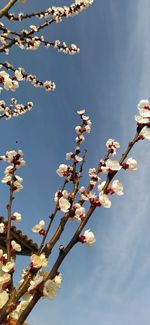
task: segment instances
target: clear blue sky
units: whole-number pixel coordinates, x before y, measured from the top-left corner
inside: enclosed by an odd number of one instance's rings
[[[80,47],[81,51],[79,55],[71,56],[64,55],[53,49],[41,49],[35,52],[25,52],[14,48],[6,59],[17,66],[23,66],[27,72],[35,74],[42,80],[52,80],[56,82],[57,88],[54,93],[46,93],[41,89],[35,89],[26,83],[14,94],[22,103],[32,99],[34,103],[34,109],[23,117],[1,122],[0,134],[1,140],[1,154],[10,149],[21,149],[25,152],[26,166],[20,173],[24,178],[24,191],[17,194],[14,204],[14,210],[23,213],[22,229],[36,240],[31,231],[31,227],[39,220],[47,217],[52,212],[54,192],[61,186],[61,179],[57,176],[55,171],[59,164],[65,162],[65,153],[74,149],[74,126],[78,124],[76,110],[85,107],[93,122],[93,129],[91,135],[87,137],[86,148],[89,150],[85,168],[85,174],[89,167],[94,167],[103,156],[105,152],[105,142],[110,137],[114,138],[120,142],[122,152],[135,131],[134,116],[137,112],[136,105],[141,98],[149,98],[150,90],[150,44],[149,39],[150,21],[149,17],[150,7],[150,0],[128,0],[124,1],[116,0],[95,0],[94,5],[77,17],[65,19],[62,24],[53,25],[45,31],[46,39],[51,40],[63,40],[67,43],[75,43]],[[150,257],[149,253],[150,247],[149,190],[150,174],[149,163],[150,159],[149,142],[138,143],[131,156],[137,159],[139,166],[138,171],[134,174],[130,173],[122,174],[119,178],[123,182],[125,195],[119,198],[115,196],[112,201],[112,209],[98,209],[89,225],[96,235],[97,241],[94,247],[77,246],[65,261],[60,270],[63,274],[63,283],[57,298],[52,301],[45,301],[37,306],[28,320],[29,324],[36,325],[46,324],[61,325],[68,324],[89,325],[93,323],[97,325],[133,325],[150,324]],[[48,7],[52,5],[70,4],[70,0],[53,2],[48,0],[39,1],[27,0],[27,4],[20,6],[22,11],[31,11]],[[5,205],[7,201],[7,191],[0,185],[1,197],[0,201],[1,213],[6,214]],[[2,99],[6,97],[8,102],[12,94],[6,93]],[[84,176],[82,185],[88,181]],[[16,12],[20,8],[16,5]]]

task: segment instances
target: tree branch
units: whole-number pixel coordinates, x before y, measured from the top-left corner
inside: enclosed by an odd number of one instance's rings
[[[11,211],[13,200],[14,199],[13,196],[13,190],[15,178],[14,172],[15,174],[15,167],[14,167],[12,175],[12,184],[10,185],[10,189],[9,202],[6,207],[7,207],[8,215],[7,233],[6,241],[7,253],[7,261],[9,262],[11,258],[10,247],[11,238],[10,234],[11,226]]]
[[[0,11],[0,18],[1,18],[6,15],[8,11],[17,1],[18,0],[10,0]]]

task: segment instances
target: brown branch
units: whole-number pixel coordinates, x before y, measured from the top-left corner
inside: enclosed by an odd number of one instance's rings
[[[119,161],[120,166],[124,161],[126,158],[128,154],[131,150],[132,148],[137,142],[139,138],[139,134],[143,128],[145,126],[141,124],[141,125],[137,127],[137,131],[133,139],[130,141],[126,150],[122,155],[120,160]],[[118,172],[119,171],[115,171],[112,173],[108,173],[106,182],[103,189],[104,193],[108,192],[107,191],[108,185],[109,185],[111,181]]]
[[[90,217],[96,208],[96,207],[91,205],[86,215],[86,216],[79,226],[71,240],[62,253],[61,251],[54,265],[45,281],[45,282],[49,279],[51,279],[52,280],[55,276],[59,267],[63,261],[70,251],[79,240],[79,236],[82,230],[88,221]],[[17,325],[22,325],[38,301],[41,297],[42,296],[41,292],[38,291],[34,296],[30,303],[22,313],[19,318],[16,324]]]
[[[10,0],[0,11],[0,18],[1,18],[7,14],[9,10],[18,0]]]
[[[50,220],[44,236],[43,235],[43,239],[39,248],[38,253],[39,255],[40,253],[43,248],[48,234],[51,228],[53,222],[58,211],[57,207],[57,203],[56,202],[56,206],[54,211],[49,218],[50,218]],[[60,191],[62,192],[64,190],[65,186],[66,185],[68,181],[66,180],[65,179],[63,186]]]
[[[15,174],[15,167],[14,167],[12,175],[12,178],[10,187],[9,202],[6,207],[7,207],[8,216],[7,231],[6,241],[7,255],[7,261],[9,262],[11,258],[10,249],[11,235],[10,237],[11,225],[11,211],[13,200],[14,199],[13,196],[13,190],[15,178],[14,172]]]
[[[53,236],[45,246],[42,252],[42,253],[44,252],[48,258],[51,253],[52,249],[56,243],[59,239],[64,229],[66,222],[67,224],[68,219],[74,215],[74,211],[72,211],[72,206],[74,202],[75,198],[76,195],[78,191],[78,187],[81,176],[82,171],[83,169],[83,165],[85,161],[85,158],[87,151],[86,149],[83,156],[83,159],[80,168],[80,176],[76,178],[75,183],[74,181],[74,186],[72,200],[71,204],[70,211],[64,215],[64,216],[61,220],[59,225],[54,235]],[[74,175],[76,172],[76,164],[74,164]]]

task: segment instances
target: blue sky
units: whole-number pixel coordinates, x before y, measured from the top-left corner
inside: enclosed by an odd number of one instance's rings
[[[87,184],[86,174],[89,167],[94,167],[103,156],[105,152],[105,142],[110,137],[114,138],[120,142],[121,146],[120,153],[124,151],[128,142],[135,132],[134,116],[137,112],[136,107],[139,100],[143,98],[149,98],[150,89],[150,47],[149,38],[150,22],[149,18],[150,4],[149,0],[128,0],[124,1],[114,0],[95,0],[94,5],[76,17],[65,19],[63,23],[54,25],[45,31],[46,39],[51,40],[59,39],[71,43],[76,43],[81,49],[80,55],[69,56],[58,53],[53,49],[41,49],[35,52],[25,52],[14,48],[6,59],[16,66],[23,66],[27,72],[35,74],[42,80],[54,80],[57,86],[55,93],[46,93],[41,89],[36,89],[25,83],[20,88],[14,95],[21,102],[32,100],[34,104],[34,109],[23,117],[1,122],[0,134],[1,140],[1,153],[13,149],[21,149],[25,152],[26,166],[20,173],[24,178],[24,190],[16,195],[14,210],[22,213],[24,217],[21,227],[27,233],[36,240],[31,231],[31,227],[40,219],[46,219],[53,209],[53,197],[56,190],[61,187],[61,179],[57,176],[55,171],[59,164],[65,162],[65,153],[74,149],[74,126],[79,124],[76,109],[85,108],[93,123],[93,130],[85,145],[88,150],[85,168],[85,175],[82,185]],[[98,209],[88,225],[95,233],[97,240],[95,246],[88,248],[84,246],[79,246],[74,249],[65,261],[60,270],[63,274],[63,283],[57,298],[52,301],[44,301],[35,308],[28,320],[29,324],[36,325],[52,323],[53,325],[76,324],[114,325],[135,325],[147,324],[150,320],[150,288],[149,284],[150,264],[149,250],[150,244],[149,230],[150,226],[149,213],[149,184],[150,178],[149,163],[150,159],[149,142],[138,143],[130,156],[137,159],[139,167],[136,173],[122,173],[118,178],[123,182],[125,195],[119,198],[113,196],[111,209]],[[52,5],[52,1],[45,0],[36,2],[28,0],[26,6],[16,5],[16,10],[32,11],[37,9],[46,8]],[[1,184],[0,189],[1,196],[0,205],[2,214],[6,214],[5,206],[8,198],[6,189]],[[9,93],[3,93],[2,98],[10,99],[13,95]],[[62,240],[66,241],[67,233]],[[67,0],[63,5],[71,3]],[[72,231],[67,227],[68,234]],[[63,4],[57,1],[57,5]]]

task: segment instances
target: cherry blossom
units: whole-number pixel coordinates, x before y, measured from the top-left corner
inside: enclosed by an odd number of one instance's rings
[[[35,254],[34,253],[31,257],[31,267],[34,268],[38,268],[36,269],[43,267],[47,267],[48,263],[48,259],[46,258],[44,253],[40,254],[39,256]]]
[[[60,288],[62,283],[62,273],[59,273],[59,274],[55,276],[54,281],[58,288]]]
[[[108,195],[104,194],[105,193],[100,192],[99,196],[99,200],[101,205],[106,208],[110,208],[111,206],[111,201],[109,199]]]
[[[68,166],[64,164],[61,164],[57,170],[56,169],[57,174],[61,177],[66,176],[68,170]]]
[[[68,200],[63,197],[62,196],[59,200],[59,206],[60,210],[64,212],[65,213],[67,213],[68,212],[71,205],[70,204]]]
[[[111,139],[108,139],[106,143],[106,148],[107,146],[108,150],[110,150],[112,156],[114,156],[116,153],[116,149],[120,148],[120,146],[119,142],[115,141],[116,140],[109,138]]]
[[[12,261],[8,262],[2,266],[2,271],[7,273],[11,273],[10,274],[14,271],[15,263],[12,258]]]
[[[0,224],[0,233],[4,233],[6,229],[6,227],[4,223],[2,221]]]
[[[11,244],[13,251],[18,252],[22,251],[20,250],[22,249],[20,244],[19,244],[15,242],[17,241],[13,240],[12,239]]]
[[[18,320],[20,315],[21,315],[21,314],[25,309],[28,305],[31,300],[32,300],[33,296],[31,294],[27,293],[23,296],[23,300],[21,301],[20,302],[17,306],[15,310],[11,313],[11,318],[12,316],[13,320]]]
[[[83,207],[78,203],[76,203],[73,207],[75,210],[75,217],[74,215],[75,219],[76,219],[80,221],[85,217],[85,208]]]
[[[9,296],[8,292],[6,290],[1,292],[0,293],[0,309],[5,305],[8,300]]]
[[[114,180],[112,184],[111,183],[111,188],[113,191],[115,193],[120,196],[121,195],[125,194],[123,192],[123,187],[122,183],[118,180]]]
[[[44,279],[42,275],[38,274],[34,277],[34,279],[30,281],[30,285],[28,289],[28,292],[32,292],[34,289],[38,288],[38,287],[41,283],[43,280]]]
[[[22,215],[19,213],[18,212],[14,212],[11,218],[11,219],[17,223],[19,223],[22,219]]]
[[[11,274],[3,272],[2,271],[1,269],[0,274],[0,292],[8,287],[10,283],[11,279]]]
[[[50,279],[46,281],[44,285],[43,291],[43,295],[48,298],[50,299],[54,299],[56,297],[58,286],[55,282],[55,281]]]
[[[150,128],[148,127],[144,127],[140,133],[139,136],[141,139],[145,139],[150,140]]]
[[[136,160],[132,158],[128,158],[126,162],[122,164],[122,165],[124,169],[128,169],[130,171],[136,171],[137,169],[137,161]]]
[[[89,229],[85,231],[83,235],[81,235],[80,240],[81,242],[86,244],[88,246],[92,246],[96,241],[95,234],[94,236],[93,232],[89,231],[91,230]]]
[[[108,159],[106,162],[106,168],[110,171],[117,171],[121,169],[122,167],[121,165],[120,167],[119,161],[115,160]]]
[[[40,222],[33,227],[32,230],[32,231],[36,233],[43,234],[44,227],[45,225],[45,221],[44,220],[40,220]]]
[[[138,104],[138,108],[140,116],[139,114],[138,117],[136,114],[135,119],[138,124],[142,124],[145,125],[145,124],[149,125],[150,123],[150,104],[148,100],[142,99],[144,100],[141,100]]]

